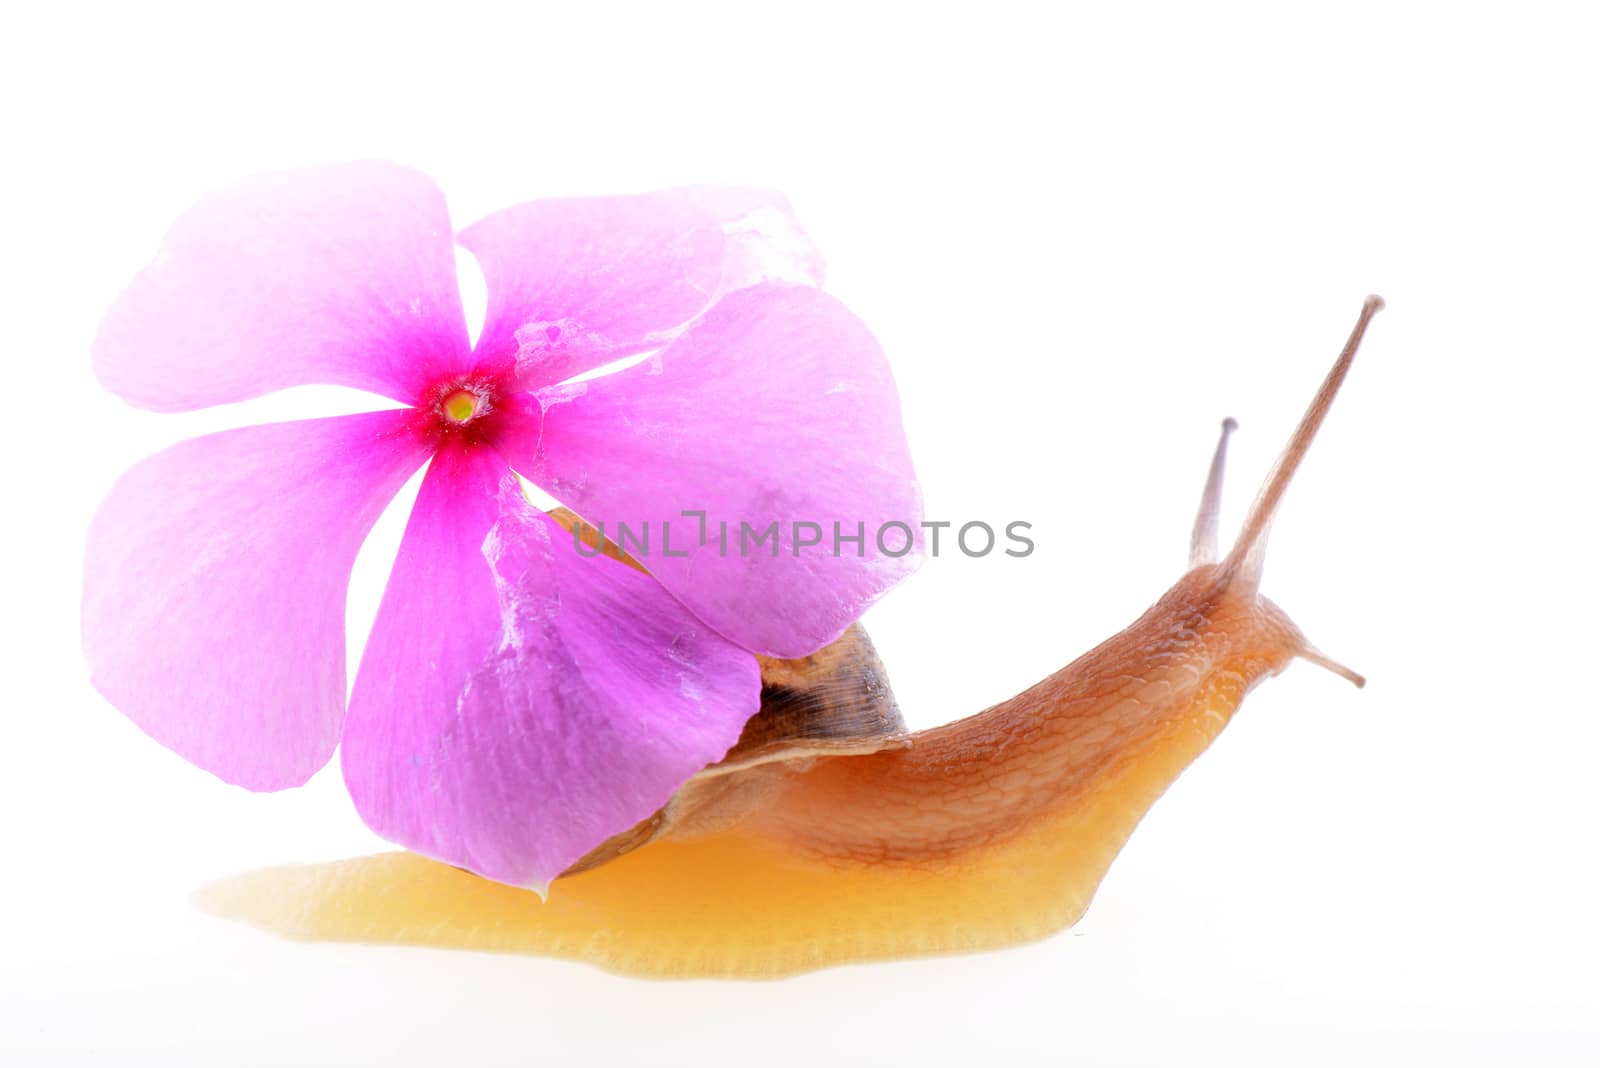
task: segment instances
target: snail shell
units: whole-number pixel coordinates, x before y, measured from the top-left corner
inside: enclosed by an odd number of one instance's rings
[[[789,660],[760,657],[762,687],[760,711],[748,721],[739,739],[722,760],[691,777],[662,809],[632,828],[605,841],[563,873],[563,877],[590,870],[650,842],[666,838],[692,838],[734,826],[769,799],[788,777],[808,770],[819,757],[857,756],[910,745],[910,736],[881,663],[864,628],[857,622],[835,641],[807,657]],[[575,521],[569,512],[557,518],[565,526]],[[592,527],[582,535],[593,549]]]

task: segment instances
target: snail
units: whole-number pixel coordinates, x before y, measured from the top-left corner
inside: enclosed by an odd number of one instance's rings
[[[660,812],[591,852],[553,884],[548,900],[405,852],[244,874],[200,890],[201,907],[297,938],[448,946],[567,957],[635,976],[773,977],[840,963],[1005,946],[1039,938],[1074,924],[1136,824],[1169,784],[1218,736],[1250,689],[1300,657],[1363,686],[1362,677],[1316,650],[1278,607],[1259,593],[1268,530],[1279,503],[1331,405],[1381,298],[1368,297],[1351,335],[1268,477],[1227,556],[1218,551],[1219,501],[1231,420],[1223,424],[1193,527],[1189,570],[1133,624],[1033,687],[974,716],[916,733],[907,731],[874,648],[859,624],[809,658],[762,661],[763,705],[726,758],[690,779]]]

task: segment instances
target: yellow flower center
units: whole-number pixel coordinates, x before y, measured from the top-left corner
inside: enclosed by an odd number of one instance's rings
[[[440,403],[440,409],[445,418],[455,424],[464,424],[478,414],[483,400],[476,393],[463,389],[449,394]]]

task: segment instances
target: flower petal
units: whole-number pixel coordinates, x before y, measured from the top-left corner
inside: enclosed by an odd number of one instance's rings
[[[172,412],[238,401],[304,383],[352,386],[411,403],[439,377],[470,369],[468,338],[457,287],[450,224],[441,192],[423,174],[394,165],[372,162],[262,175],[206,197],[174,225],[155,260],[140,273],[107,314],[93,348],[94,367],[105,386],[139,407]]]
[[[896,389],[882,350],[863,324],[831,296],[806,288],[763,284],[728,295],[699,322],[655,357],[633,368],[540,395],[547,405],[536,454],[528,438],[502,445],[528,477],[617,541],[624,523],[637,538],[647,525],[656,532],[651,546],[623,543],[680,600],[724,635],[757,652],[785,658],[805,655],[834,639],[876,599],[920,562],[921,500],[901,423]],[[775,539],[757,540],[775,522]]]
[[[492,215],[463,231],[458,240],[476,256],[484,271],[489,298],[485,327],[476,349],[480,366],[502,365],[515,357],[524,388],[552,384],[624,356],[657,347],[724,293],[769,279],[820,285],[823,263],[782,196],[765,190],[699,185],[634,196],[543,200],[522,204]]]
[[[409,410],[243,428],[186,441],[140,463],[119,480],[95,517],[88,536],[82,624],[84,646],[95,684],[107,699],[157,740],[225,780],[260,791],[301,784],[328,760],[338,741],[345,703],[344,607],[349,575],[361,543],[384,507],[425,458],[428,444],[411,430]]]
[[[753,657],[715,634],[643,574],[607,558],[579,557],[569,534],[526,502],[515,477],[493,449],[443,450],[425,478],[354,687],[342,751],[345,778],[358,810],[373,829],[391,840],[503,882],[541,888],[597,844],[654,813],[686,778],[725,753],[759,705],[759,670]]]

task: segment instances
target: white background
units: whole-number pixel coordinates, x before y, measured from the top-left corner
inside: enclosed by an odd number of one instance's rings
[[[1593,1063],[1600,1054],[1597,805],[1595,406],[1600,347],[1596,25],[1581,6],[1264,5],[828,8],[813,3],[603,10],[580,3],[470,8],[55,9],[3,15],[5,426],[0,1060],[17,1064],[975,1063],[1217,1064],[1486,1062]],[[76,634],[81,538],[95,505],[122,468],[166,443],[213,428],[359,407],[355,394],[309,389],[192,416],[143,414],[99,390],[86,356],[99,316],[181,211],[206,190],[256,171],[370,156],[421,167],[445,188],[458,225],[518,200],[731,180],[784,189],[831,262],[829,287],[870,323],[890,353],[932,518],[1033,521],[1039,550],[1027,560],[938,558],[867,618],[914,725],[964,716],[1035,681],[1134,618],[1178,573],[1217,420],[1239,418],[1228,519],[1238,516],[1370,290],[1390,301],[1275,529],[1266,589],[1321,646],[1371,677],[1364,692],[1304,664],[1257,690],[1230,728],[1151,812],[1074,931],[1010,952],[829,970],[779,983],[645,983],[564,962],[436,951],[295,945],[193,912],[187,895],[205,881],[253,867],[375,851],[332,767],[300,792],[255,796],[224,785],[147,740],[87,686]],[[352,665],[400,531],[404,501],[380,524],[351,588]]]

